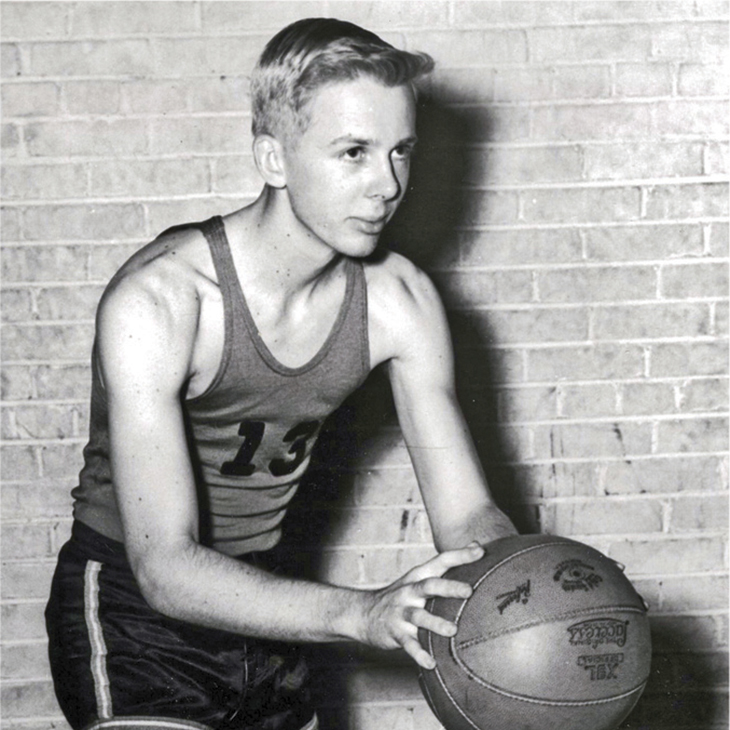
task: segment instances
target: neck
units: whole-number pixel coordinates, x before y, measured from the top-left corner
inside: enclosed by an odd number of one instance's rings
[[[257,276],[268,279],[293,292],[312,286],[332,272],[343,260],[342,255],[334,251],[301,225],[292,212],[285,190],[276,189],[266,185],[257,200],[250,206],[230,216],[231,223],[241,234],[234,237],[245,242],[246,249],[254,261],[260,262]]]

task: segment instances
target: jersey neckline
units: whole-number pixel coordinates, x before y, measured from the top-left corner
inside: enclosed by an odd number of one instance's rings
[[[298,366],[292,367],[281,362],[272,352],[260,333],[251,312],[236,269],[223,219],[218,215],[216,223],[220,226],[223,244],[222,251],[228,262],[235,281],[231,284],[231,293],[239,298],[242,308],[244,322],[259,355],[271,369],[283,375],[299,375],[309,371],[318,365],[329,353],[333,344],[343,327],[354,294],[355,274],[354,270],[356,265],[351,259],[347,258],[345,262],[346,284],[344,296],[337,316],[327,336],[319,349],[310,360]]]

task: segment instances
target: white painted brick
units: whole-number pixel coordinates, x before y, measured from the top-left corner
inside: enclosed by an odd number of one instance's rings
[[[649,137],[653,122],[654,104],[644,102],[624,103],[614,103],[562,105],[537,107],[532,112],[532,125],[531,138],[535,140],[563,140],[570,141],[591,140],[612,141],[618,139],[636,140]]]
[[[170,114],[183,112],[188,110],[188,88],[192,84],[187,80],[174,80],[136,79],[132,81],[122,81],[120,88],[122,99],[122,107],[134,113],[153,113]]]
[[[559,24],[571,21],[573,16],[572,4],[560,2],[550,3],[529,1],[516,3],[508,1],[486,2],[467,0],[455,4],[454,9],[454,20],[457,25],[469,27],[483,27],[498,24],[518,24],[527,26]]]
[[[41,116],[51,116],[58,113],[60,97],[60,92],[57,84],[50,83],[7,83],[2,86],[2,100],[3,116],[7,118],[28,116],[32,117]]]
[[[684,63],[679,66],[678,85],[678,93],[683,96],[720,96],[727,95],[730,90],[726,66],[701,63]]]
[[[578,66],[556,66],[553,71],[554,75],[554,99],[587,99],[608,97],[611,92],[611,84],[610,67],[606,65],[590,65],[582,64]]]
[[[696,343],[689,342],[685,343],[658,343],[651,346],[650,374],[655,377],[701,375],[718,375],[727,373],[728,361],[727,347],[702,342]]]
[[[512,229],[514,230],[468,231],[462,232],[457,239],[460,250],[460,265],[465,266],[501,266],[577,262],[583,259],[581,238],[575,229],[565,229],[557,231],[546,229]],[[701,230],[697,227],[697,247],[701,247]]]
[[[700,142],[673,143],[644,141],[640,143],[625,143],[594,145],[585,145],[584,150],[585,177],[590,180],[650,179],[672,177],[691,177],[703,174],[702,161],[703,146]]]
[[[64,84],[63,88],[66,106],[69,113],[85,115],[94,114],[103,115],[101,114],[111,115],[118,114],[121,109],[121,88],[119,82],[113,81],[78,81]]]
[[[535,429],[535,450],[537,457],[542,459],[593,458],[607,457],[618,458],[645,455],[651,453],[651,424],[627,422],[628,423],[604,423],[562,424],[550,426],[542,426]]]
[[[50,715],[57,712],[57,705],[51,680],[35,681],[20,685],[7,685],[2,688],[2,701],[4,712],[4,717],[13,718],[28,716]]]
[[[727,134],[728,125],[725,117],[727,103],[723,101],[679,100],[675,101],[658,101],[653,106],[653,120],[652,127],[654,134],[664,136],[674,136],[685,137],[689,135],[696,135],[705,137],[720,136]]]
[[[576,269],[554,270],[538,273],[538,281],[539,301],[566,303],[577,300],[585,302],[615,302],[635,300],[648,300],[656,298],[657,274],[653,266],[642,267],[602,267],[580,270]]]
[[[43,643],[32,643],[30,644],[6,645],[3,649],[1,661],[2,665],[2,675],[3,679],[14,681],[22,679],[36,679],[41,677],[46,678],[50,676],[47,645]]]
[[[665,24],[656,27],[652,35],[652,57],[667,59],[678,59],[702,62],[723,62],[727,57],[728,42],[726,22],[693,22],[695,23]]]
[[[49,205],[32,207],[26,210],[24,218],[26,237],[30,240],[77,239],[81,240],[120,239],[141,235],[144,231],[144,212],[140,203],[116,204],[55,206]]]
[[[100,285],[78,285],[71,287],[57,287],[40,289],[37,293],[37,309],[39,319],[46,321],[63,320],[94,320],[97,306],[103,290]]]
[[[18,400],[30,400],[33,396],[33,378],[31,370],[28,366],[8,366],[4,367],[0,376],[0,381],[2,389],[0,395],[3,401]]]
[[[197,117],[155,121],[151,122],[151,152],[168,155],[170,154],[183,156],[189,153],[248,153],[251,148],[250,120],[246,117],[220,118],[216,117],[204,118]]]
[[[126,161],[108,161],[91,163],[89,167],[89,187],[92,195],[107,197],[139,198],[156,196],[176,196],[188,194],[207,194],[210,190],[210,172],[208,160],[177,158],[151,161],[144,160]]]
[[[525,34],[521,31],[515,30],[485,31],[463,30],[451,30],[447,31],[420,31],[409,33],[411,48],[426,51],[433,56],[437,63],[444,66],[468,66],[479,65],[486,66],[525,62],[527,53]]]
[[[726,410],[728,402],[728,378],[716,378],[714,379],[703,379],[693,380],[687,383],[680,389],[681,397],[681,409],[685,412],[706,412],[715,411],[722,412]]]
[[[261,0],[250,2],[207,2],[202,4],[201,13],[203,30],[211,33],[241,31],[268,31],[272,34],[289,23],[305,17],[317,17],[325,15],[326,4],[320,0],[285,0],[278,2],[274,13],[270,4]]]
[[[658,427],[658,453],[687,453],[722,452],[727,450],[727,442],[728,426],[727,419],[718,417],[716,418],[691,418],[674,421],[661,422]]]
[[[114,0],[95,1],[73,6],[71,29],[71,35],[81,37],[96,37],[138,35],[175,32],[180,33],[196,31],[198,27],[197,16],[195,7],[186,2],[169,1],[164,3],[134,2],[121,2]]]
[[[6,43],[2,43],[0,47],[0,68],[3,78],[15,77],[21,75],[21,64],[19,48],[16,44]]]
[[[710,314],[708,306],[698,303],[678,303],[674,304],[618,305],[596,308],[594,320],[594,335],[596,339],[660,339],[668,337],[696,337],[710,334]]]
[[[87,193],[87,171],[84,165],[67,163],[50,165],[20,165],[14,166],[6,163],[2,170],[2,178],[3,194],[7,200],[20,199],[28,201],[36,199],[61,198],[83,198]]]
[[[673,78],[674,73],[673,66],[668,63],[643,63],[620,63],[616,65],[615,78],[615,91],[617,96],[641,97],[672,96]]]
[[[723,477],[724,466],[722,458],[699,455],[676,458],[657,458],[609,463],[601,467],[602,489],[608,494],[670,494],[688,491],[714,491],[727,488],[727,479]]]
[[[728,273],[726,264],[705,264],[682,266],[665,266],[661,272],[661,292],[663,297],[671,298],[715,297],[722,298],[727,297],[728,289]]]
[[[638,188],[629,187],[625,188],[604,188],[531,190],[523,192],[522,218],[529,222],[586,222],[627,221],[638,220],[640,213],[640,193]]]
[[[621,409],[623,415],[649,415],[657,413],[667,414],[676,412],[674,386],[669,383],[642,382],[625,384],[621,388]]]
[[[560,503],[548,508],[544,523],[545,529],[552,533],[566,536],[586,534],[623,534],[627,533],[646,534],[662,532],[662,505],[656,501],[650,500],[626,502],[594,499],[589,502],[571,503]]]
[[[608,555],[626,566],[629,573],[642,574],[663,574],[670,575],[722,570],[724,566],[724,550],[723,541],[718,538],[695,538],[682,540],[670,539],[614,542]]]
[[[728,503],[727,495],[699,497],[682,497],[672,501],[671,505],[670,532],[679,532],[724,531],[727,525]]]
[[[658,219],[670,218],[721,217],[728,215],[728,186],[724,183],[681,186],[672,185],[651,187],[647,192],[646,217]]]
[[[142,120],[132,119],[120,120],[66,121],[41,122],[30,124],[24,129],[24,138],[30,155],[40,157],[69,157],[96,156],[139,155],[147,152],[148,145],[146,124]]]
[[[631,60],[642,61],[648,58],[651,50],[651,31],[646,25],[616,25],[578,26],[555,28],[535,28],[529,32],[530,58],[542,62],[564,60],[585,62],[595,60]]]
[[[4,123],[2,127],[0,147],[2,147],[4,158],[20,156],[21,152],[20,147],[21,143],[20,130],[16,124],[8,123]]]
[[[67,36],[69,21],[69,16],[72,6],[56,2],[4,2],[2,10],[2,38],[28,39],[49,38],[61,38]]]
[[[636,346],[601,344],[596,345],[564,348],[560,347],[544,348],[529,351],[527,355],[527,363],[528,379],[539,381],[568,381],[572,379],[585,380],[608,380],[641,377],[644,369],[644,352],[642,347]]]
[[[154,64],[149,42],[143,39],[127,39],[116,41],[87,41],[36,43],[30,46],[30,72],[35,76],[63,77],[86,76],[93,69],[94,74],[124,77],[137,76],[144,76],[153,72]]]

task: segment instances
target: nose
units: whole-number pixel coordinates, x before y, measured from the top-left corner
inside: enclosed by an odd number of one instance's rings
[[[402,189],[401,181],[398,176],[395,166],[389,156],[385,156],[378,163],[373,175],[373,179],[371,185],[371,197],[378,198],[385,200],[392,200],[398,197]]]

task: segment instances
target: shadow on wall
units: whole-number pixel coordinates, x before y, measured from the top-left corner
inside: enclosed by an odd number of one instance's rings
[[[410,193],[388,231],[383,244],[404,254],[427,271],[455,264],[459,257],[459,228],[474,219],[464,181],[477,179],[479,162],[470,150],[470,143],[488,141],[490,124],[483,111],[448,108],[435,99],[423,100],[419,120],[419,150],[413,164]],[[328,547],[337,547],[354,489],[354,469],[383,433],[397,425],[389,385],[385,374],[376,370],[362,389],[351,397],[326,424],[308,477],[289,512],[282,551],[287,567],[315,579],[321,574]],[[498,419],[496,383],[505,382],[505,369],[487,328],[471,326],[468,317],[460,317],[458,327],[453,327],[459,396],[495,498],[524,534],[541,531],[536,510],[524,505],[528,489],[512,466],[520,455],[511,454]],[[719,655],[704,655],[693,648],[691,630],[686,637],[660,621],[653,621],[655,655],[649,687],[623,726],[624,730],[666,730],[684,727],[718,730],[717,718],[724,716],[721,695],[707,688],[723,684]],[[349,719],[353,701],[368,701],[368,691],[406,702],[421,702],[412,661],[402,653],[378,652],[350,645],[308,647],[314,672],[323,730],[346,730],[358,724]],[[458,300],[457,284],[442,283],[439,290],[449,310]]]
[[[474,159],[470,156],[469,141],[489,139],[489,122],[482,111],[452,110],[435,99],[421,99],[419,113],[419,149],[412,166],[410,191],[384,236],[383,246],[402,253],[428,272],[458,259],[459,228],[469,217],[468,198],[463,189],[464,181],[474,178]],[[385,374],[376,369],[361,390],[352,396],[329,420],[322,432],[309,475],[290,509],[281,550],[286,568],[316,579],[321,571],[324,546],[336,544],[342,525],[342,507],[351,504],[354,483],[353,468],[360,460],[365,443],[372,447],[374,435],[397,424],[391,394]],[[484,339],[484,331],[469,330],[461,325],[455,338],[459,395],[495,498],[523,532],[539,531],[536,520],[519,507],[523,492],[507,460],[497,420],[497,397],[492,383],[501,382],[500,363]],[[414,676],[413,663],[401,653],[374,652],[354,647],[309,647],[317,683],[323,730],[344,730],[351,725],[348,719],[348,677],[356,667],[384,671],[397,682],[399,678]],[[443,284],[439,289],[448,309],[456,296]],[[466,381],[465,373],[478,374],[479,388]],[[468,399],[461,394],[468,389]]]
[[[653,652],[651,674],[645,691],[627,720],[621,725],[620,730],[679,730],[686,727],[695,730],[725,730],[728,726],[727,691],[713,691],[711,687],[722,687],[727,685],[727,656],[720,654],[706,654],[698,650],[698,636],[691,631],[681,632],[674,627],[665,625],[662,619],[654,618],[651,623]]]
[[[453,267],[465,251],[465,240],[459,229],[477,219],[474,209],[476,196],[464,190],[465,183],[488,176],[472,147],[475,142],[485,143],[491,139],[492,120],[483,109],[448,108],[435,99],[424,99],[419,110],[419,144],[412,171],[410,192],[386,234],[385,245],[402,253],[426,271]],[[459,280],[437,280],[436,284],[452,321],[452,333],[456,358],[457,391],[491,489],[501,508],[505,510],[523,533],[539,532],[537,513],[524,506],[525,489],[508,463],[516,461],[517,454],[511,454],[499,423],[496,383],[504,382],[505,378],[499,352],[488,347],[495,340],[481,322],[478,329],[470,319],[455,312],[459,299]],[[489,213],[483,211],[477,216],[482,219]]]

